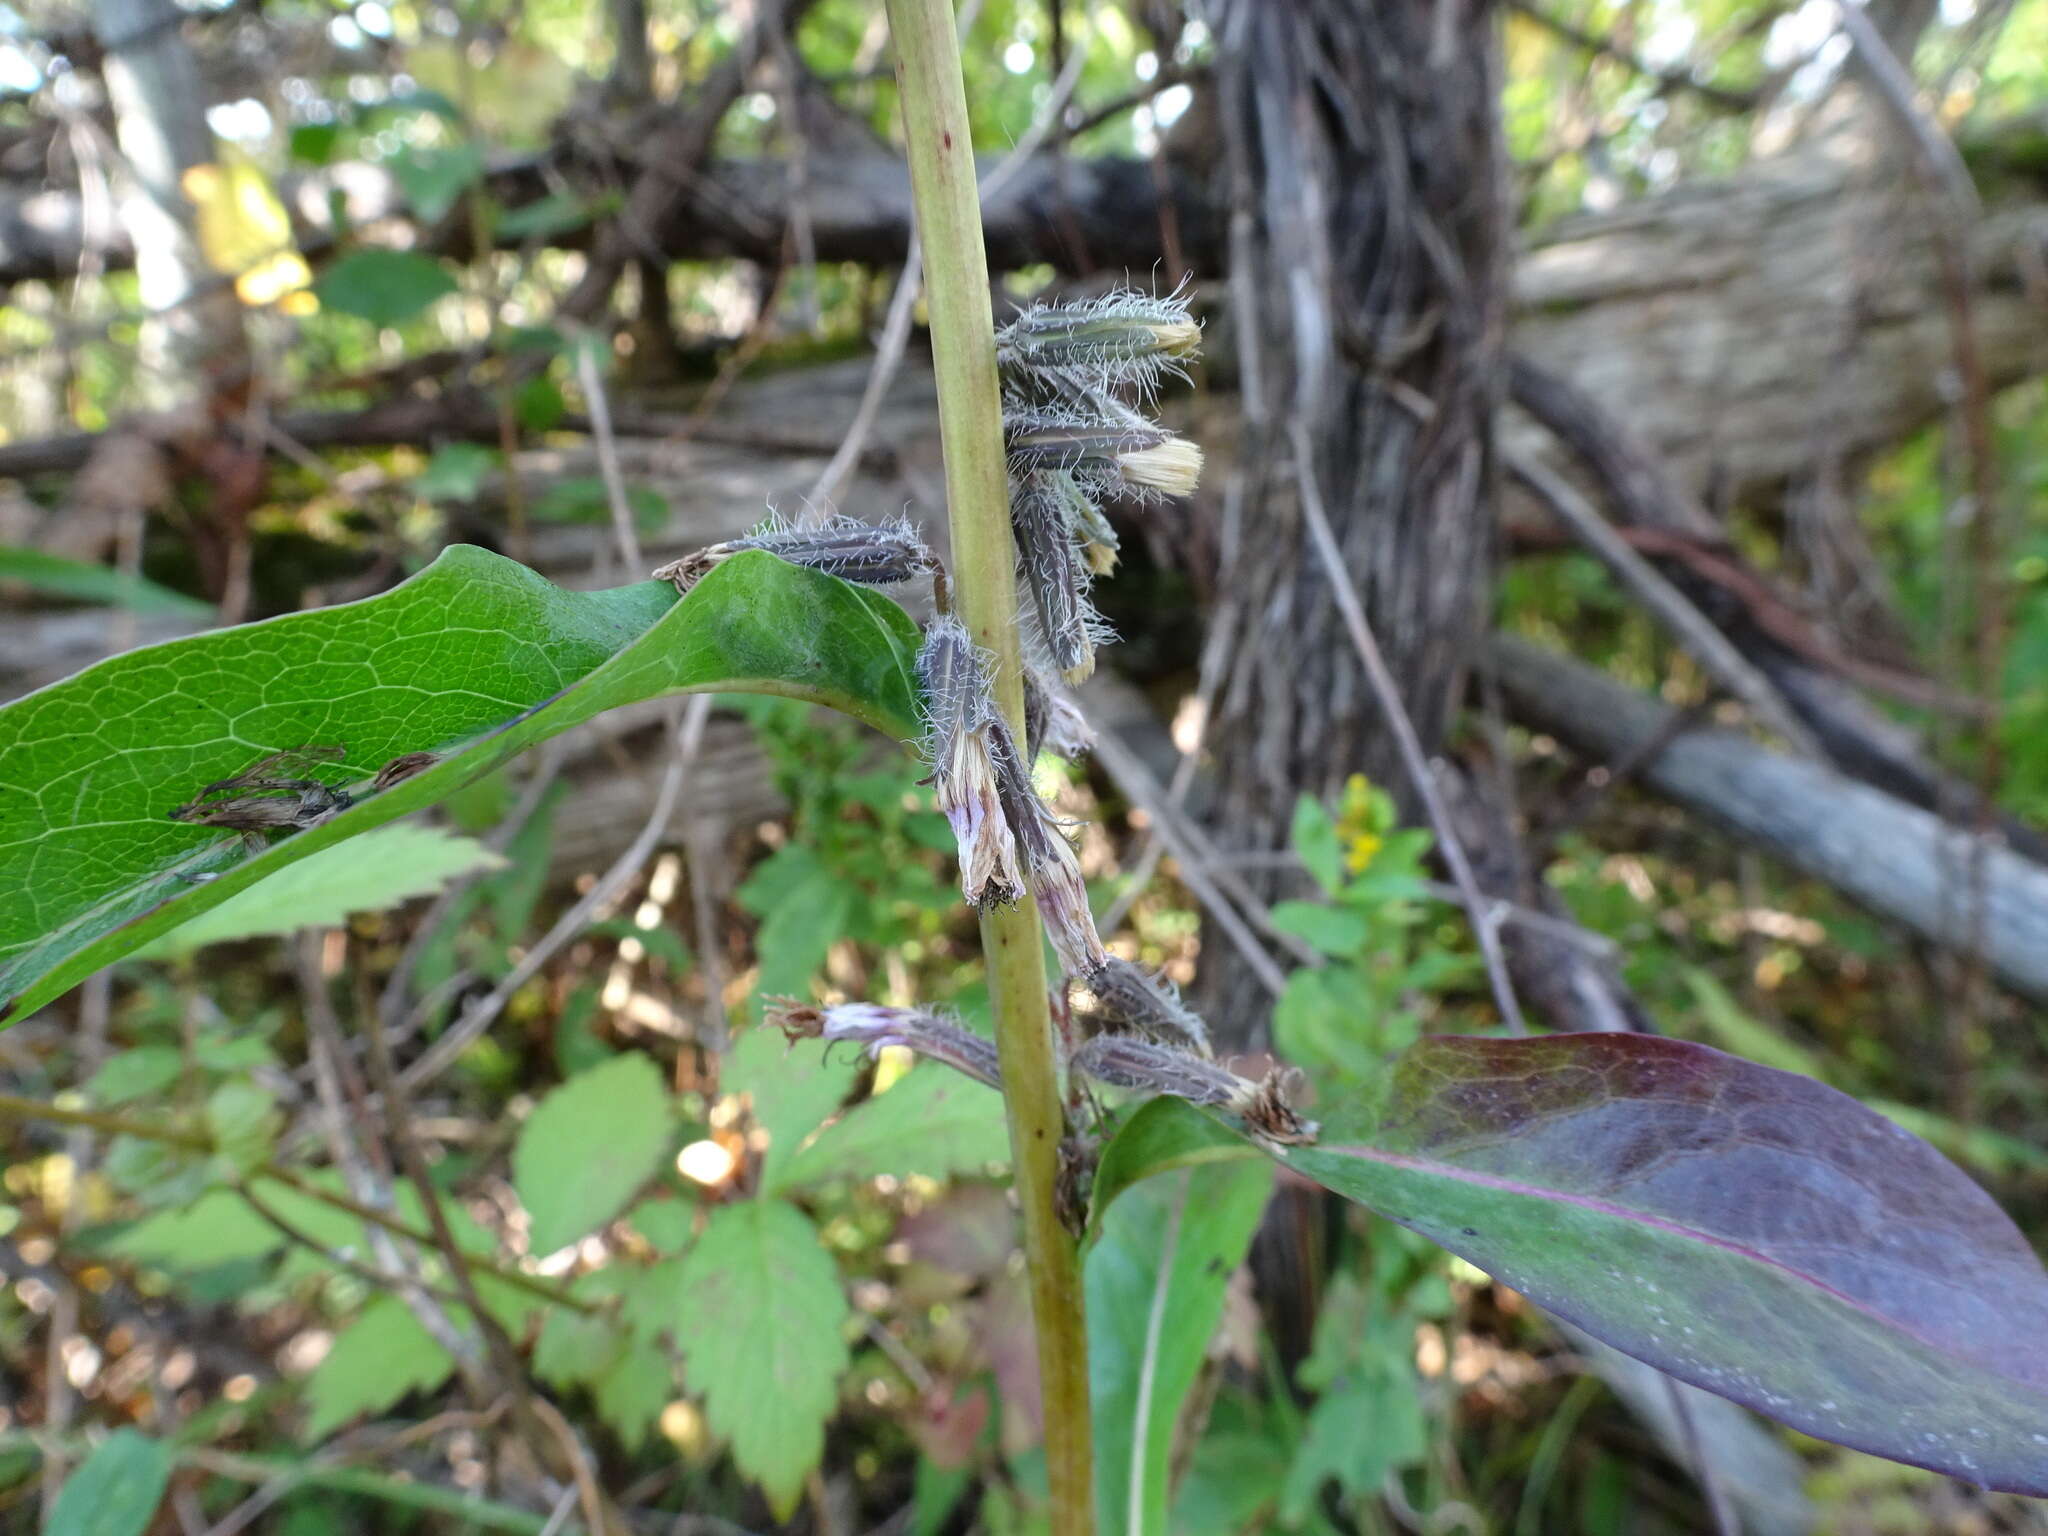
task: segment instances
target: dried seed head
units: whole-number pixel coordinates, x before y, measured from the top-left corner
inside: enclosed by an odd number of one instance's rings
[[[1319,1125],[1301,1116],[1290,1101],[1297,1097],[1303,1078],[1298,1069],[1275,1066],[1257,1085],[1240,1079],[1241,1088],[1229,1107],[1241,1117],[1248,1132],[1264,1141],[1283,1146],[1312,1144],[1318,1137]]]
[[[1121,288],[1088,301],[1027,307],[997,333],[998,364],[1014,375],[1038,372],[1085,374],[1105,388],[1129,387],[1149,397],[1164,374],[1185,377],[1182,363],[1199,349],[1201,329],[1190,317],[1185,295],[1179,291],[1160,298]]]
[[[1058,680],[1039,667],[1027,664],[1024,673],[1025,701],[1027,725],[1027,756],[1033,759],[1042,750],[1071,762],[1079,760],[1095,746],[1095,735],[1078,705]]]
[[[906,518],[873,524],[845,515],[835,515],[815,525],[796,525],[774,518],[744,536],[707,547],[654,572],[655,577],[672,581],[684,593],[718,564],[745,550],[764,550],[794,564],[866,585],[885,586],[908,582],[937,570],[937,560]]]
[[[1028,474],[1010,486],[1013,533],[1016,541],[1019,572],[1038,620],[1049,658],[1063,677],[1078,684],[1093,673],[1097,640],[1111,638],[1088,596],[1092,578],[1084,563],[1055,479],[1072,481],[1056,472]]]
[[[1206,1059],[1213,1055],[1204,1022],[1187,1007],[1172,984],[1121,958],[1111,955],[1104,965],[1086,977],[1086,984],[1097,1003],[1096,1015],[1124,1032],[1134,1032],[1156,1042],[1180,1047]]]
[[[872,1056],[887,1046],[902,1046],[919,1055],[947,1065],[1000,1091],[1001,1081],[995,1044],[955,1022],[928,1011],[863,1003],[844,1004],[822,1009],[784,999],[771,1000],[766,1021],[782,1030],[790,1040],[820,1039],[828,1043],[854,1043]]]
[[[441,759],[439,753],[420,751],[394,757],[381,766],[373,780],[372,789],[380,792],[419,774],[436,765]]]
[[[998,717],[993,723],[991,747],[1002,808],[1016,842],[1028,886],[1037,900],[1046,931],[1067,972],[1084,976],[1099,967],[1107,957],[1097,933],[1085,887],[1072,847],[1034,785],[1006,725]]]
[[[1004,812],[994,743],[1003,725],[991,698],[986,658],[958,619],[945,614],[932,621],[917,660],[927,726],[923,745],[937,801],[955,836],[964,898],[974,905],[1013,898],[1025,888],[1017,841]]]
[[[1256,1087],[1214,1063],[1169,1046],[1127,1035],[1098,1035],[1083,1043],[1072,1057],[1072,1068],[1111,1086],[1157,1096],[1171,1096],[1198,1104],[1224,1108],[1236,1107],[1242,1094]]]
[[[1126,483],[1174,496],[1190,496],[1198,485],[1204,457],[1199,446],[1184,438],[1170,436],[1164,442],[1119,455],[1117,463]]]

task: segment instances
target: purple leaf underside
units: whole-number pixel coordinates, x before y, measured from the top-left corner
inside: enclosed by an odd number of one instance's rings
[[[1332,1114],[1318,1146],[1289,1150],[1287,1164],[1442,1244],[1565,1319],[1658,1368],[1819,1437],[2007,1491],[2048,1496],[2048,1274],[2017,1228],[1981,1189],[1931,1147],[1831,1087],[1693,1044],[1641,1035],[1579,1034],[1516,1040],[1426,1038],[1398,1062],[1379,1121]]]

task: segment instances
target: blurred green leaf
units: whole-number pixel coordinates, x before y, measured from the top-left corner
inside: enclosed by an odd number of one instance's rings
[[[1326,894],[1335,895],[1344,884],[1344,865],[1342,848],[1335,823],[1326,808],[1312,796],[1302,795],[1297,801],[1292,820],[1291,843],[1298,857]]]
[[[787,1190],[833,1178],[861,1179],[883,1174],[939,1178],[1006,1160],[1009,1148],[1002,1098],[988,1087],[940,1066],[916,1066],[886,1091],[855,1106],[784,1162],[764,1189]]]
[[[411,487],[416,494],[427,500],[461,502],[473,499],[477,494],[483,479],[501,461],[498,453],[479,444],[451,443],[437,449],[423,470],[412,478]]]
[[[323,308],[388,328],[412,318],[441,298],[456,291],[456,281],[437,260],[412,252],[367,247],[351,252],[328,267],[314,283],[314,291]]]
[[[318,1441],[361,1415],[389,1408],[411,1392],[432,1390],[448,1378],[455,1361],[395,1296],[375,1296],[356,1319],[337,1332],[328,1351],[303,1385],[308,1411],[303,1434],[308,1441]]]
[[[466,191],[481,179],[484,169],[483,153],[472,141],[465,141],[451,146],[424,148],[407,144],[386,160],[417,217],[427,223],[437,222],[450,211]]]
[[[622,1054],[567,1081],[542,1100],[522,1126],[512,1154],[513,1183],[531,1219],[530,1248],[537,1255],[549,1254],[584,1236],[619,1213],[657,1168],[672,1139],[674,1114],[660,1071],[645,1055]]]
[[[0,592],[13,587],[46,594],[121,607],[142,614],[209,620],[215,611],[213,605],[142,578],[116,569],[15,546],[0,546]]]
[[[139,1536],[148,1528],[166,1492],[174,1462],[172,1450],[166,1443],[124,1427],[104,1439],[66,1481],[44,1528],[44,1536]]]
[[[390,909],[474,872],[504,868],[507,861],[476,841],[410,822],[377,828],[349,842],[323,850],[285,868],[154,941],[140,953],[152,959],[180,955],[210,944],[340,924],[352,913]]]

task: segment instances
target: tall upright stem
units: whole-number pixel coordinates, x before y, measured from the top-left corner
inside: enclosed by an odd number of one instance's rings
[[[1023,700],[1013,555],[992,314],[976,177],[954,19],[948,0],[888,0],[918,228],[922,244],[946,473],[954,570],[961,617],[978,643],[994,655],[996,697],[1019,741],[1023,740]],[[1052,1527],[1057,1536],[1087,1536],[1093,1529],[1091,1444],[1085,1323],[1078,1253],[1058,1217],[1055,1192],[1059,1145],[1065,1126],[1047,1002],[1041,928],[1035,902],[1029,896],[983,913],[982,927],[1023,1229],[1042,1384]]]

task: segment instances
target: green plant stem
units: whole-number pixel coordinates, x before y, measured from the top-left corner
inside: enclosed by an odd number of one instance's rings
[[[1012,541],[991,307],[977,184],[953,10],[947,0],[888,0],[918,231],[922,246],[946,474],[955,586],[961,617],[977,642],[993,654],[997,701],[1022,741],[1023,699]],[[1056,1184],[1065,1120],[1047,1005],[1042,932],[1035,902],[1029,898],[984,912],[981,922],[1022,1221],[1042,1387],[1052,1527],[1057,1536],[1087,1536],[1094,1526],[1086,1332],[1078,1254],[1057,1213]]]
[[[12,1095],[0,1095],[0,1119],[39,1121],[91,1129],[110,1136],[124,1136],[176,1146],[204,1155],[216,1150],[203,1133],[108,1112],[69,1108]],[[399,1237],[428,1248],[435,1247],[435,1236],[336,1192],[322,1188],[281,1165],[266,1163],[250,1171],[248,1179],[267,1179]],[[587,1314],[598,1308],[550,1282],[478,1256],[469,1256],[469,1267],[554,1304]]]

